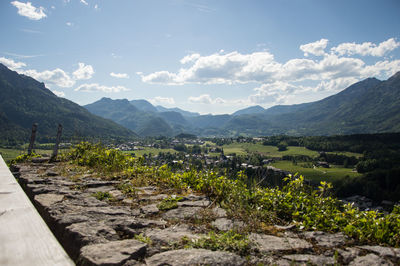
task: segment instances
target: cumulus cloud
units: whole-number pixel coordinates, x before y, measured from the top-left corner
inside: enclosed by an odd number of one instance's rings
[[[204,94],[197,97],[192,96],[188,98],[189,102],[193,103],[208,104],[222,104],[227,102],[224,99],[220,98],[218,98],[212,99],[210,95],[208,94]]]
[[[73,75],[74,79],[79,80],[84,80],[92,78],[92,77],[94,73],[93,67],[90,65],[86,65],[83,63],[78,63],[78,68],[77,70],[73,72]]]
[[[78,87],[74,89],[75,91],[92,92],[100,92],[113,93],[125,91],[127,91],[130,89],[123,87],[125,86],[108,86],[100,85],[96,83],[91,83],[93,84],[83,84]]]
[[[56,96],[61,97],[65,97],[65,93],[61,91],[53,90],[52,91]]]
[[[141,76],[142,81],[146,83],[161,84],[172,85],[183,84],[183,82],[179,82],[176,74],[168,72],[169,71],[160,71],[158,72],[152,73],[148,75],[143,75],[143,73],[141,72],[137,72],[137,74]]]
[[[325,52],[329,41],[325,39],[299,46],[306,56],[311,54],[322,57],[313,59],[305,58],[294,58],[282,63],[275,60],[273,54],[266,51],[243,54],[236,51],[228,53],[222,51],[209,55],[203,56],[198,53],[193,53],[181,58],[180,63],[185,66],[174,72],[163,70],[147,74],[138,72],[143,82],[148,83],[170,85],[199,84],[243,84],[247,83],[270,84],[279,81],[291,82],[310,81],[322,81],[335,80],[339,78],[351,78],[359,80],[366,77],[379,75],[386,76],[400,70],[395,60],[377,62],[373,65],[368,65],[360,58],[350,57],[354,54],[364,55],[383,56],[388,52],[400,47],[400,43],[393,38],[379,44],[367,43],[359,44],[343,43],[331,49],[329,53]]]
[[[169,105],[175,104],[175,102],[174,98],[170,97],[163,97],[158,96],[154,97],[155,98],[149,100],[149,102],[150,102],[154,105],[166,104]]]
[[[324,51],[328,43],[328,40],[326,39],[321,39],[321,40],[311,43],[305,44],[300,46],[300,51],[301,49],[304,53],[304,56],[309,56],[307,55],[311,54],[318,56],[321,56],[325,54],[325,51]]]
[[[347,77],[345,78],[340,78],[329,80],[324,80],[319,83],[316,87],[312,88],[312,90],[318,92],[323,91],[336,92],[342,90],[359,81],[359,80],[353,77]]]
[[[388,77],[393,75],[397,72],[400,71],[400,60],[396,59],[398,60],[388,61],[390,60],[379,61],[377,62],[373,65],[366,66],[361,72],[363,78],[370,77],[375,77],[383,75]]]
[[[17,1],[14,1],[10,3],[15,6],[18,10],[18,14],[22,16],[24,16],[32,20],[39,20],[46,17],[47,16],[44,12],[45,9],[42,7],[37,8],[30,2],[25,3]]]
[[[25,70],[20,72],[42,82],[49,86],[54,85],[61,87],[70,87],[74,85],[75,84],[75,80],[70,77],[65,71],[59,68],[57,68],[53,70],[46,70],[42,72],[40,72],[36,70]]]
[[[201,57],[201,55],[197,53],[193,53],[193,54],[188,55],[181,59],[180,62],[182,64],[190,63],[191,62],[195,61]]]
[[[143,82],[176,85],[188,83],[219,84],[245,83],[250,82],[255,82],[268,80],[273,73],[276,72],[280,64],[274,61],[273,55],[268,52],[258,52],[250,54],[243,54],[236,52],[225,54],[217,53],[207,56],[201,56],[194,54],[185,57],[180,61],[185,64],[191,62],[192,66],[188,68],[181,68],[178,73],[173,73],[166,71],[160,71],[152,73],[148,75],[141,75]]]
[[[331,48],[332,51],[340,55],[356,55],[356,54],[364,56],[373,56],[380,57],[384,56],[388,52],[392,51],[400,46],[400,42],[398,42],[393,38],[391,38],[377,45],[373,43],[369,42],[365,42],[360,44],[352,43],[343,43],[335,47]]]
[[[269,84],[262,84],[261,86],[254,89],[256,93],[249,96],[247,101],[253,104],[273,104],[271,103],[277,104],[283,102],[283,95],[288,94],[292,94],[297,91],[305,89],[282,81],[277,81]]]
[[[112,72],[111,71],[110,76],[117,78],[129,78],[129,75],[125,73],[116,73]]]
[[[15,62],[14,60],[3,57],[0,57],[0,63],[4,64],[4,65],[12,70],[16,71],[17,70],[21,68],[26,66],[26,64],[22,62]]]

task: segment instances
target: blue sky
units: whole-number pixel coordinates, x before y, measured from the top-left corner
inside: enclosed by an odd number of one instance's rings
[[[157,0],[47,0],[13,1],[9,0],[0,2],[0,62],[20,73],[24,73],[44,82],[46,86],[58,95],[83,105],[96,101],[102,97],[136,99],[146,99],[157,105],[181,108],[202,113],[231,113],[246,106],[260,105],[266,108],[279,104],[294,104],[318,100],[338,92],[355,82],[371,76],[384,80],[400,69],[400,0],[391,0],[330,1],[326,0],[257,0],[247,1],[225,0]]]

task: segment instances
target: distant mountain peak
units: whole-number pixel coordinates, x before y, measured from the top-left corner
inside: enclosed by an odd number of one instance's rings
[[[246,114],[256,114],[261,113],[265,111],[265,109],[259,105],[254,105],[256,106],[251,106],[237,111],[232,114],[234,116]]]

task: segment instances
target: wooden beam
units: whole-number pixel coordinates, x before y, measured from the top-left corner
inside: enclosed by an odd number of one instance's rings
[[[0,154],[0,265],[74,265],[74,264],[52,233],[9,170]]]

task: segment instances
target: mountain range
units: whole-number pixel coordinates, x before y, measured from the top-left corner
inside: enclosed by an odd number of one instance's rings
[[[253,136],[282,134],[297,135],[329,135],[367,133],[400,132],[400,71],[384,82],[374,78],[369,78],[352,85],[337,94],[315,102],[292,105],[280,105],[265,109],[260,106],[253,106],[237,111],[231,115],[201,115],[197,113],[191,113],[177,108],[169,109],[159,106],[155,106],[144,100],[113,100],[106,98],[85,106],[90,112],[112,120],[134,131],[143,136],[156,136],[161,135],[172,136],[183,132],[203,136],[233,136],[244,135]]]
[[[23,141],[28,141],[33,123],[38,123],[37,136],[38,140],[48,140],[55,139],[58,123],[63,124],[63,135],[64,139],[75,138],[85,139],[94,138],[104,139],[109,138],[117,139],[122,138],[128,138],[137,136],[134,132],[110,120],[95,115],[91,113],[84,108],[73,102],[63,98],[58,97],[41,83],[28,76],[22,75],[12,71],[2,64],[0,64],[0,143],[7,144],[12,144]]]
[[[253,106],[237,111],[233,114],[215,115],[202,115],[177,108],[168,108],[153,105],[145,100],[135,100],[103,98],[93,103],[82,107],[66,99],[56,96],[41,83],[32,78],[15,72],[0,64],[0,143],[27,140],[33,123],[38,123],[38,137],[44,139],[54,138],[58,123],[64,124],[63,136],[69,138],[132,138],[138,136],[174,136],[184,132],[200,136],[261,136],[282,134],[295,135],[329,135],[367,133],[400,132],[400,71],[384,82],[372,77],[354,84],[336,94],[319,101],[294,105],[280,105],[265,109],[260,106]]]

